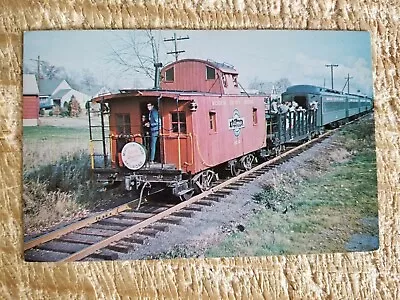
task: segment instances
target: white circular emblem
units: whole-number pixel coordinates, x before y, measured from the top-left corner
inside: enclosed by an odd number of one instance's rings
[[[121,152],[122,159],[123,163],[128,169],[133,170],[137,170],[143,167],[146,161],[146,153],[145,149],[141,144],[134,142],[128,142],[123,148]]]

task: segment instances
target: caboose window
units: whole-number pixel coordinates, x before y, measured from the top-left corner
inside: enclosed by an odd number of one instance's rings
[[[258,121],[257,114],[257,108],[253,108],[253,125],[257,125]]]
[[[186,133],[186,119],[185,112],[172,112],[171,115],[171,122],[172,132],[177,133],[178,133],[178,128],[180,128],[180,133]]]
[[[128,114],[116,114],[116,126],[117,134],[130,134],[131,132],[130,115]]]
[[[212,132],[216,132],[216,113],[214,112],[209,112],[209,119],[210,129]]]
[[[165,80],[168,81],[174,81],[174,67],[173,67],[169,68],[169,69],[165,71]]]
[[[211,67],[207,66],[206,67],[206,79],[208,80],[212,80],[216,78],[215,71],[215,69]]]

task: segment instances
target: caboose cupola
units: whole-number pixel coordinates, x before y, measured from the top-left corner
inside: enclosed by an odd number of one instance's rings
[[[233,66],[225,63],[218,63],[210,60],[190,59],[183,59],[167,65],[161,70],[161,90],[182,91],[188,91],[219,94],[234,95],[240,94],[240,91],[238,83],[238,73]]]

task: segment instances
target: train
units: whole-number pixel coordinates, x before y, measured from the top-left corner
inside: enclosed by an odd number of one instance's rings
[[[281,96],[281,100],[271,99],[268,95],[247,93],[239,83],[237,70],[231,64],[199,59],[182,59],[166,65],[155,64],[155,74],[154,87],[150,89],[125,89],[113,94],[95,97],[91,102],[99,105],[100,125],[89,115],[91,167],[98,181],[109,187],[123,184],[126,191],[140,191],[141,198],[144,192],[163,190],[183,201],[210,188],[213,182],[223,175],[233,176],[250,169],[256,163],[278,154],[289,144],[302,142],[322,133],[327,126],[335,127],[372,110],[373,99],[362,95],[342,93],[334,90],[310,85],[298,85],[289,87]]]

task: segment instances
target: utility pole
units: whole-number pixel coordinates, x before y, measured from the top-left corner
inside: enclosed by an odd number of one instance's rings
[[[346,82],[342,90],[342,93],[345,88],[347,84],[348,90],[348,95],[350,92],[349,93],[350,87],[350,79],[354,78],[352,77],[350,77],[348,73],[348,76],[344,79],[346,79]]]
[[[331,86],[333,90],[333,69],[334,67],[338,67],[338,65],[336,64],[328,64],[324,66],[332,68],[331,69]]]
[[[39,55],[37,59],[29,59],[36,62],[37,62],[37,83],[39,89],[40,80],[41,76],[40,75],[40,64],[41,62],[40,57]]]
[[[177,62],[178,59],[178,54],[181,53],[186,52],[183,50],[178,50],[177,47],[177,41],[184,40],[190,39],[189,38],[189,36],[183,37],[177,37],[175,32],[173,38],[169,39],[164,39],[164,42],[168,42],[173,41],[174,43],[174,47],[175,51],[167,52],[167,54],[175,54],[175,58]]]

